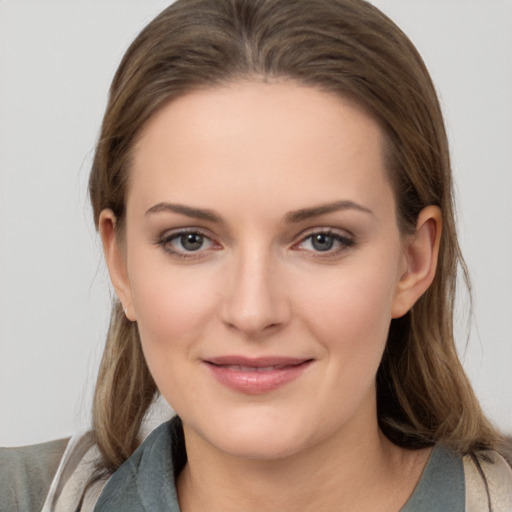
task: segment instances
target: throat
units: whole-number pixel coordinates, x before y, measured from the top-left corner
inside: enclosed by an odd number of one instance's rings
[[[391,451],[384,457],[360,456],[358,461],[350,453],[345,456],[324,456],[322,460],[311,459],[302,461],[295,459],[271,461],[245,460],[233,460],[226,464],[216,464],[214,471],[208,461],[189,460],[178,477],[177,488],[181,512],[201,512],[205,510],[212,512],[259,512],[263,509],[267,512],[311,512],[321,510],[336,510],[348,512],[359,512],[364,509],[376,512],[398,512],[414,491],[430,454],[430,449],[411,451],[391,445]]]

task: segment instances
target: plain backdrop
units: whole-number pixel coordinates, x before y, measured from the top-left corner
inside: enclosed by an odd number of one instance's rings
[[[67,436],[89,425],[90,400],[109,317],[110,288],[87,200],[86,184],[93,150],[113,73],[125,49],[141,28],[169,2],[157,0],[0,0],[0,445],[22,445]],[[469,338],[463,313],[466,300],[462,299],[457,325],[458,346],[466,368],[487,413],[503,430],[512,431],[512,0],[374,0],[376,4],[395,20],[417,45],[430,70],[440,95],[451,142],[462,246],[472,275],[475,303]]]

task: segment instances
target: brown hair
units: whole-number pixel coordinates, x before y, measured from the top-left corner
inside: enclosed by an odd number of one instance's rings
[[[437,274],[430,288],[404,317],[392,321],[387,346],[377,375],[378,415],[381,428],[393,442],[412,448],[442,442],[462,453],[493,447],[499,437],[483,414],[457,356],[453,335],[454,297],[458,270],[468,279],[456,236],[448,145],[441,111],[432,81],[415,47],[396,25],[372,5],[362,0],[179,0],[165,10],[144,29],[128,49],[114,78],[90,177],[90,194],[96,226],[102,209],[112,208],[122,234],[132,148],[148,120],[167,102],[195,88],[216,86],[239,80],[284,78],[351,98],[370,111],[383,128],[387,143],[387,164],[397,203],[398,220],[402,233],[414,230],[418,214],[426,205],[438,205],[442,211],[443,229]],[[143,356],[137,326],[126,320],[119,303],[115,302],[94,398],[93,427],[106,471],[113,471],[136,449],[140,424],[157,392]]]

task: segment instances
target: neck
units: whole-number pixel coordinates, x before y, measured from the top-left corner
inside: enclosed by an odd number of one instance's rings
[[[429,451],[414,452],[402,449],[390,443],[380,431],[376,420],[372,425],[350,431],[337,432],[321,443],[290,456],[273,460],[255,460],[236,457],[205,447],[205,442],[196,434],[185,428],[188,462],[178,479],[178,495],[182,512],[192,512],[207,510],[212,512],[257,511],[280,512],[284,510],[306,512],[322,510],[357,511],[364,510],[385,511],[398,511],[412,492],[426,463]]]

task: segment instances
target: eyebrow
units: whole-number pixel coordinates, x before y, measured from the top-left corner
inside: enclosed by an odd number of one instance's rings
[[[349,200],[342,200],[307,208],[297,210],[287,213],[284,218],[285,223],[294,224],[318,216],[345,210],[356,210],[374,216],[373,212],[366,207]],[[211,210],[192,207],[180,204],[165,202],[160,202],[150,208],[146,211],[145,215],[149,215],[164,212],[170,212],[175,213],[196,219],[209,221],[220,224],[223,223],[222,218]]]
[[[161,202],[146,210],[145,216],[161,212],[171,212],[183,215],[200,220],[204,220],[216,223],[222,223],[222,218],[210,210],[197,208],[175,203]]]
[[[308,208],[300,209],[289,213],[285,215],[284,219],[286,223],[297,223],[318,216],[345,210],[355,210],[374,216],[373,212],[368,208],[352,201],[348,200],[341,200]]]

